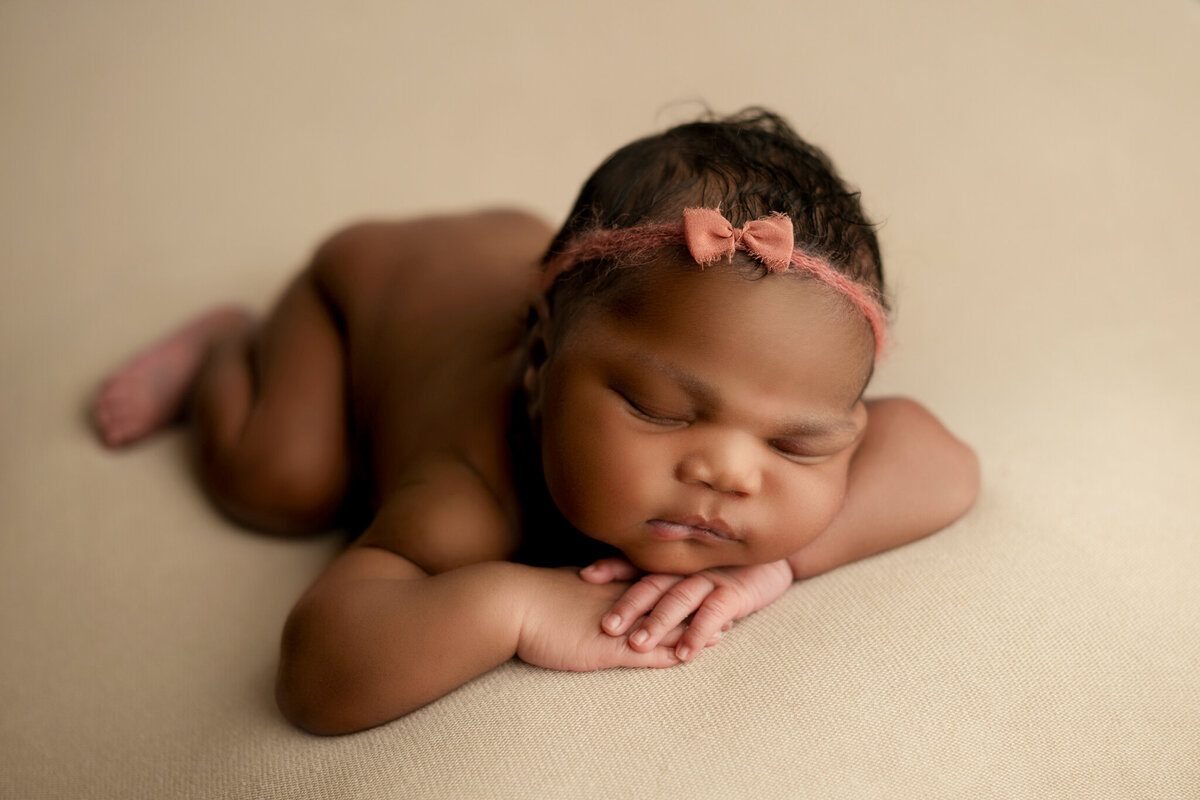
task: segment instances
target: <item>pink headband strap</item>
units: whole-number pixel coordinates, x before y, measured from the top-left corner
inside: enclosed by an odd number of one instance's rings
[[[542,276],[542,291],[548,291],[557,277],[582,262],[683,244],[697,263],[703,266],[724,259],[731,262],[736,250],[743,250],[764,264],[770,273],[802,272],[835,289],[854,305],[866,318],[874,335],[876,360],[882,353],[886,337],[886,314],[876,290],[851,279],[836,270],[826,260],[794,247],[793,225],[787,216],[777,213],[749,222],[742,228],[735,228],[717,209],[693,208],[684,210],[682,224],[652,224],[624,229],[601,229],[573,240],[566,250],[548,262]]]

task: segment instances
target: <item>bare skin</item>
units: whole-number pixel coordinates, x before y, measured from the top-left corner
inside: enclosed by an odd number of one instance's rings
[[[284,631],[277,695],[280,708],[295,724],[317,733],[343,733],[384,723],[421,706],[514,656],[549,669],[589,670],[615,666],[669,667],[715,642],[731,621],[773,601],[794,578],[812,575],[932,532],[961,515],[973,503],[979,477],[973,454],[911,401],[858,402],[851,377],[831,381],[825,394],[813,394],[797,379],[793,393],[763,407],[736,392],[707,411],[702,451],[724,458],[735,441],[740,464],[764,464],[762,487],[786,480],[823,498],[795,538],[745,537],[737,560],[722,555],[738,547],[699,542],[703,530],[657,521],[655,542],[635,542],[604,513],[622,502],[598,495],[578,507],[561,500],[591,538],[619,547],[652,571],[675,564],[695,565],[693,577],[647,574],[615,556],[584,570],[540,568],[510,562],[527,533],[506,431],[515,391],[523,386],[562,421],[572,385],[586,392],[597,362],[581,337],[569,348],[546,331],[538,345],[563,354],[549,369],[530,372],[525,332],[537,261],[553,232],[540,220],[515,211],[354,226],[327,240],[268,317],[254,329],[240,312],[211,312],[136,358],[105,382],[93,410],[102,440],[114,445],[131,443],[172,421],[186,401],[199,446],[201,478],[214,500],[232,517],[257,528],[287,534],[338,524],[350,504],[361,503],[370,521],[361,537],[320,576],[295,606]],[[747,430],[774,431],[780,407],[809,404],[828,429],[800,473],[780,461],[779,435],[742,436]],[[713,507],[711,497],[750,498],[758,485],[719,486],[706,461],[690,459],[677,511]],[[858,333],[829,322],[831,348],[846,348],[831,364],[851,363],[861,349]],[[725,374],[723,364],[745,359],[733,352],[723,361],[696,361],[695,368],[739,389],[746,370]],[[594,323],[635,345],[641,328]],[[633,448],[653,429],[621,429]],[[646,419],[616,414],[613,425],[644,424]]]
[[[115,447],[134,442],[179,418],[203,360],[215,340],[248,327],[252,318],[248,312],[230,306],[206,312],[131,359],[114,372],[102,385],[93,402],[93,416],[96,427],[106,445]]]

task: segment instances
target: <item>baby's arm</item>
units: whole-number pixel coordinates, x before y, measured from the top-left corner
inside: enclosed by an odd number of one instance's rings
[[[601,625],[612,636],[627,634],[632,648],[659,647],[662,631],[673,630],[691,615],[691,622],[676,648],[682,661],[691,658],[732,622],[776,600],[793,580],[810,577],[858,559],[913,541],[947,526],[971,508],[979,489],[979,467],[974,453],[950,434],[926,409],[909,400],[893,398],[869,402],[868,428],[851,462],[844,505],[830,525],[809,544],[785,560],[770,564],[705,570],[690,576],[646,575],[631,587],[612,608]],[[622,559],[606,559],[584,570],[581,577],[592,582],[636,579],[640,573]],[[646,614],[640,625],[632,624]]]
[[[339,734],[361,730],[393,720],[438,698],[516,655],[528,663],[553,669],[587,671],[617,666],[668,667],[678,663],[672,648],[681,631],[664,637],[659,645],[638,653],[622,639],[607,636],[595,622],[629,586],[621,582],[602,586],[581,582],[575,570],[542,569],[506,562],[483,562],[428,576],[408,559],[377,547],[359,545],[336,561],[298,603],[285,626],[276,693],[280,709],[291,722],[315,734]]]
[[[424,517],[409,503],[387,506],[358,543],[334,562],[296,604],[285,627],[277,683],[277,703],[286,717],[300,727],[318,734],[338,734],[364,729],[395,719],[432,701],[516,655],[531,664],[557,669],[582,671],[617,666],[667,667],[678,663],[672,649],[682,630],[669,633],[658,646],[635,651],[622,639],[606,636],[595,623],[627,588],[628,584],[593,585],[580,581],[575,570],[542,569],[495,560],[474,563],[492,522],[459,492],[457,503],[417,503],[453,512],[450,519]],[[402,535],[433,523],[429,536],[472,543],[456,550],[414,550],[408,541],[423,542],[430,537]],[[433,575],[397,550],[446,560]],[[428,490],[443,500],[445,493]]]
[[[815,576],[847,563],[911,542],[944,528],[965,514],[975,502],[981,482],[978,459],[970,448],[952,435],[930,412],[911,399],[889,398],[868,402],[869,418],[867,431],[851,463],[846,495],[841,509],[830,525],[812,542],[787,559],[797,579]]]
[[[315,734],[336,734],[365,729],[410,712],[513,656],[519,628],[519,598],[506,571],[494,563],[482,563],[431,576],[407,559],[381,548],[358,545],[344,554],[325,571],[292,610],[284,630],[276,689],[277,705],[291,722]]]

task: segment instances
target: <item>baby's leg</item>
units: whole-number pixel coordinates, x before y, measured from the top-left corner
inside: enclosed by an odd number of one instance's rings
[[[193,397],[192,416],[198,438],[201,477],[214,501],[235,518],[254,527],[279,533],[307,532],[333,523],[345,500],[351,474],[343,339],[314,268],[300,274],[255,336],[231,337],[216,342],[202,371]]]
[[[343,506],[350,474],[343,341],[312,268],[298,276],[270,316],[254,331],[246,313],[221,310],[204,315],[131,360],[106,381],[94,405],[94,415],[103,439],[113,445],[134,441],[172,421],[187,405],[199,444],[200,477],[213,500],[235,519],[257,528],[280,533],[304,532],[329,525]]]

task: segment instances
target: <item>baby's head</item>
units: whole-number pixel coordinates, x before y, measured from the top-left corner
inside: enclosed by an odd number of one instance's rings
[[[795,553],[826,528],[842,504],[849,462],[867,422],[861,398],[883,339],[882,278],[877,241],[858,203],[821,152],[802,141],[779,117],[753,110],[728,119],[685,124],[621,148],[592,175],[544,260],[545,294],[532,328],[526,387],[540,434],[546,484],[561,513],[583,533],[617,547],[645,570],[686,573],[714,566],[769,562]]]

